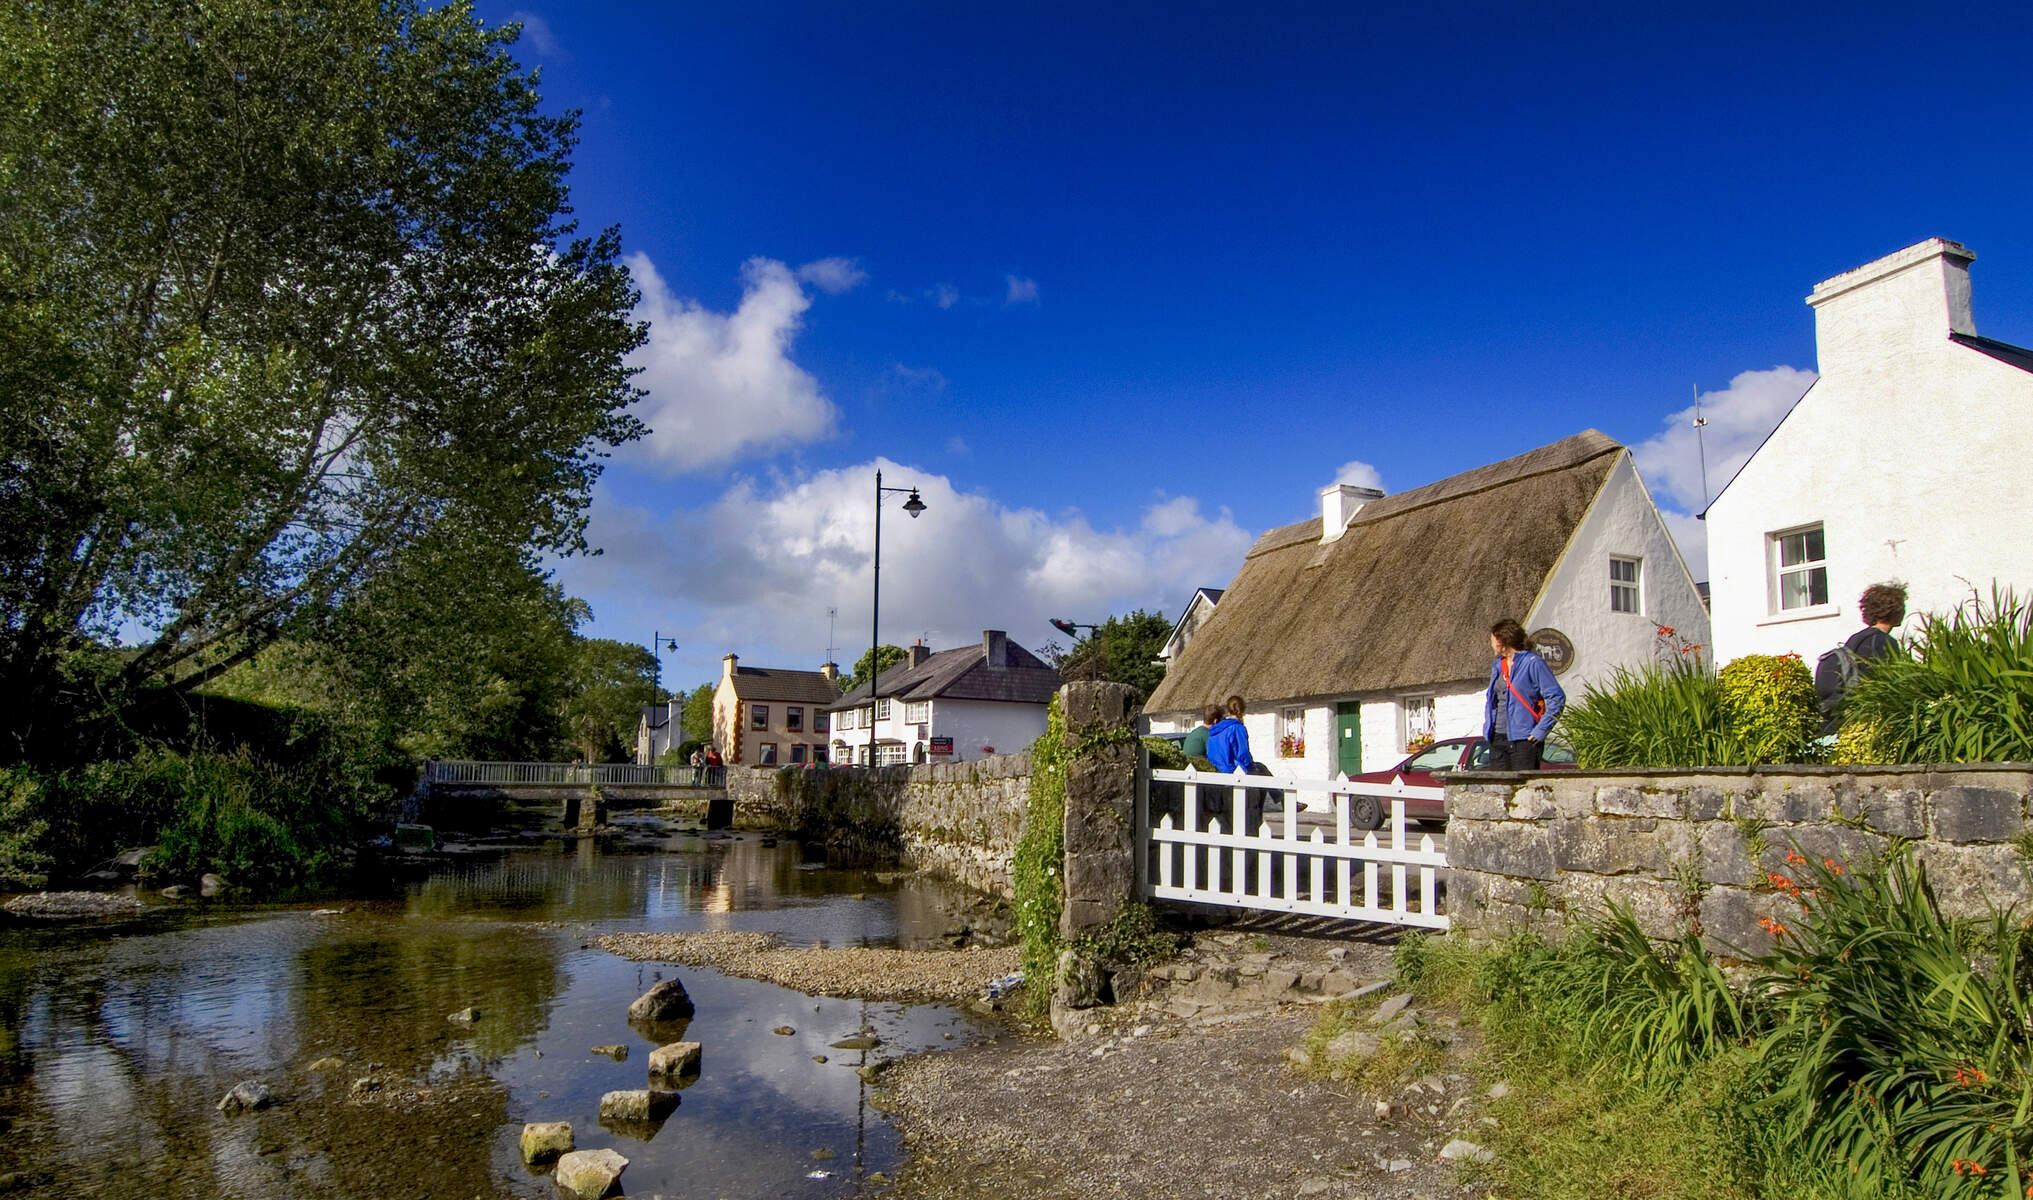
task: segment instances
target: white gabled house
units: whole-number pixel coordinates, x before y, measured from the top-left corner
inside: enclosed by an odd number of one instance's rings
[[[1252,754],[1273,769],[1316,777],[1388,768],[1401,760],[1413,739],[1478,735],[1490,662],[1487,628],[1498,619],[1516,617],[1535,635],[1550,630],[1572,650],[1567,662],[1547,654],[1571,697],[1616,669],[1654,662],[1660,626],[1672,626],[1680,643],[1707,643],[1707,616],[1701,598],[1625,447],[1594,430],[1393,497],[1341,484],[1322,489],[1321,516],[1262,534],[1210,617],[1171,665],[1145,708],[1157,733],[1191,728],[1202,706],[1243,695]]]
[[[1027,749],[1046,730],[1049,703],[1061,684],[1059,672],[998,630],[985,630],[980,643],[934,653],[921,642],[908,648],[905,660],[880,673],[878,695],[871,704],[871,688],[864,682],[826,707],[832,730],[831,761],[839,765],[867,765],[872,741],[877,765],[962,761]]]
[[[1210,617],[1218,604],[1224,589],[1202,587],[1196,589],[1163,647],[1159,651],[1157,657],[1168,664],[1175,659]]]
[[[1861,627],[1857,598],[1872,582],[1901,581],[1909,588],[1909,614],[1949,611],[1977,593],[1988,601],[1993,583],[2015,588],[2023,599],[2033,587],[2033,502],[2025,483],[2033,456],[2033,350],[1976,335],[1968,267],[1975,255],[1960,244],[1936,237],[1819,283],[1806,300],[1814,308],[1819,377],[1706,511],[1717,661],[1752,653],[1799,654],[1809,663]]]

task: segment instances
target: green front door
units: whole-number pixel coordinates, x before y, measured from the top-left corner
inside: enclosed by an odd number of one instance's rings
[[[1336,770],[1341,774],[1352,776],[1362,773],[1360,706],[1356,701],[1337,702],[1336,709],[1336,737],[1337,751]]]

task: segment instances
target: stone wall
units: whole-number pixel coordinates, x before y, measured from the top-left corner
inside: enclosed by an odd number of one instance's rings
[[[1716,952],[1762,954],[1772,943],[1759,919],[1796,920],[1799,906],[1770,887],[1767,874],[1788,871],[1787,851],[1849,865],[1881,855],[1895,837],[1911,840],[1946,911],[1979,915],[1987,905],[2029,901],[2029,804],[2033,804],[2033,765],[2009,764],[1950,767],[1870,768],[1783,767],[1630,772],[1549,772],[1462,777],[1447,788],[1449,877],[1446,908],[1455,928],[1486,936],[1523,928],[1555,937],[1573,922],[1601,911],[1606,898],[1628,905],[1648,933],[1675,937],[1693,925]]]
[[[1031,759],[1028,751],[957,763],[812,770],[729,767],[728,792],[735,800],[737,824],[779,830],[847,852],[900,859],[913,867],[952,878],[968,886],[1005,897],[1010,895],[1010,870],[1029,790]]]

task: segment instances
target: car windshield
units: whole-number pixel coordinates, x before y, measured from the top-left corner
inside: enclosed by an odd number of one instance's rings
[[[1568,747],[1549,742],[1543,748],[1542,762],[1568,764],[1576,763],[1577,759],[1574,751]]]
[[[1419,753],[1404,764],[1401,770],[1430,772],[1458,767],[1461,747],[1459,742],[1449,742],[1433,746]]]

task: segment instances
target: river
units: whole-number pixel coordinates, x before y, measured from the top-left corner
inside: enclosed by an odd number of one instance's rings
[[[516,1142],[524,1121],[571,1121],[579,1148],[614,1147],[631,1161],[623,1180],[629,1196],[829,1198],[873,1194],[870,1174],[895,1171],[900,1146],[853,1067],[871,1056],[830,1046],[871,1026],[886,1056],[953,1045],[994,1032],[956,1009],[818,998],[704,969],[633,963],[583,945],[592,932],[746,930],[778,933],[791,942],[936,948],[968,898],[931,880],[824,867],[751,834],[709,838],[639,824],[631,852],[550,839],[443,866],[385,896],[277,905],[160,902],[140,921],[0,931],[0,1192],[9,1196],[190,1198],[553,1197],[549,1173],[523,1167]],[[645,1087],[647,1053],[674,1031],[636,1032],[625,1019],[630,1000],[672,973],[682,979],[698,1010],[681,1036],[704,1045],[703,1071],[659,1129],[603,1130],[596,1115],[602,1092]],[[264,1081],[283,1102],[229,1118],[214,1106],[239,1080]],[[627,1045],[625,1062],[590,1052],[597,1044]],[[470,1006],[481,1014],[469,1027],[446,1018]]]

